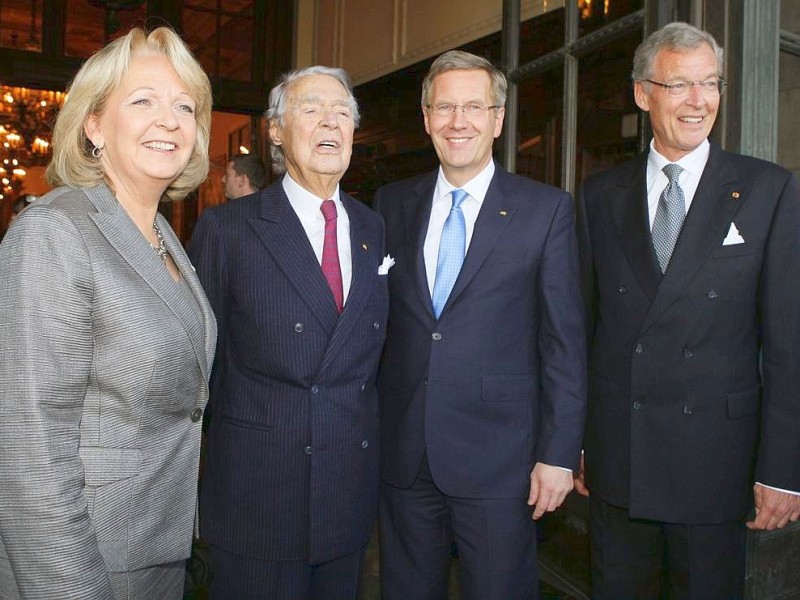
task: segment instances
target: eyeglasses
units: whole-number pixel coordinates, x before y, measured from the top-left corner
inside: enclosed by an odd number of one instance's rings
[[[671,83],[664,83],[648,79],[643,80],[650,83],[664,88],[669,96],[676,97],[683,97],[687,95],[694,86],[698,86],[703,96],[710,97],[723,94],[726,88],[727,83],[723,78],[692,82],[682,81]]]
[[[433,111],[436,116],[447,117],[453,115],[460,106],[463,114],[470,117],[476,117],[481,116],[489,110],[494,109],[503,108],[498,105],[485,106],[477,103],[471,103],[467,104],[446,104],[426,105],[426,108]]]

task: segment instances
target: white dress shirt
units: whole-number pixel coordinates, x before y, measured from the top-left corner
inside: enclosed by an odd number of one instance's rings
[[[710,150],[710,145],[707,138],[694,150],[676,162],[683,170],[678,179],[678,183],[684,193],[686,214],[690,207],[708,159]],[[650,228],[652,229],[659,200],[662,193],[668,184],[669,180],[662,168],[671,162],[658,152],[651,141],[646,174],[649,217]]]
[[[283,177],[282,186],[292,207],[301,223],[320,265],[321,265],[324,240],[325,220],[321,211],[321,205],[324,200],[307,191],[291,178],[288,173]],[[337,239],[339,259],[343,286],[343,302],[347,300],[352,277],[352,266],[349,219],[347,212],[340,198],[340,189],[338,185],[332,197],[337,209]]]
[[[433,196],[431,213],[424,245],[424,258],[429,290],[432,296],[437,268],[439,248],[443,228],[452,206],[452,198],[451,193],[454,189],[463,189],[468,195],[461,205],[466,227],[466,235],[465,254],[469,247],[478,215],[495,171],[494,161],[490,160],[489,164],[471,180],[459,188],[455,187],[447,181],[440,166],[436,185]]]

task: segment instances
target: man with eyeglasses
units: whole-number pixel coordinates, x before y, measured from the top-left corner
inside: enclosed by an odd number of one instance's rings
[[[681,598],[711,600],[743,597],[747,514],[755,506],[755,517],[747,523],[751,529],[779,529],[800,516],[800,274],[800,187],[791,173],[771,163],[727,152],[708,140],[724,90],[722,50],[712,36],[686,23],[671,23],[647,38],[635,52],[633,72],[635,103],[649,114],[654,136],[647,154],[587,179],[578,198],[578,232],[589,319],[590,389],[585,444],[585,473],[579,473],[575,488],[590,497],[593,599]]]
[[[508,173],[492,160],[492,145],[503,129],[506,77],[482,57],[451,50],[435,60],[422,86],[423,120],[441,164],[438,171],[380,188],[374,203],[386,222],[386,247],[396,263],[389,273],[390,317],[379,378],[382,442],[382,477],[380,525],[382,583],[384,600],[440,600],[446,597],[451,544],[454,539],[459,557],[462,597],[469,600],[527,600],[538,596],[535,521],[558,507],[573,487],[571,470],[578,466],[586,401],[584,328],[572,199],[566,192]]]

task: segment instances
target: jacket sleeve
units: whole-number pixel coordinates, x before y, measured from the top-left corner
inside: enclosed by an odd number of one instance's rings
[[[0,433],[0,535],[22,598],[33,599],[74,598],[98,599],[113,598],[110,580],[99,549],[84,493],[84,470],[78,453],[83,406],[93,359],[92,302],[92,267],[79,231],[65,215],[45,205],[30,207],[15,223],[0,246]]]
[[[800,380],[800,256],[800,189],[796,177],[789,175],[781,192],[766,244],[758,295],[762,345],[762,372],[763,386],[761,439],[759,448],[756,480],[768,486],[800,492],[800,392],[797,385]]]

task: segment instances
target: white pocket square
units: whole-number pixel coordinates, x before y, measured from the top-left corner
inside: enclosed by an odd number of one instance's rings
[[[386,255],[383,260],[382,264],[378,267],[378,275],[387,275],[391,267],[395,265],[395,261],[390,255]]]
[[[728,232],[722,243],[723,246],[740,244],[746,243],[744,239],[741,235],[734,223],[732,221]]]

